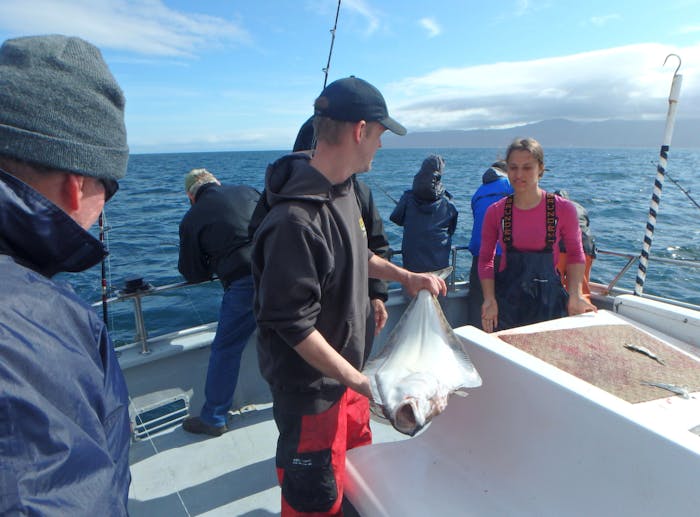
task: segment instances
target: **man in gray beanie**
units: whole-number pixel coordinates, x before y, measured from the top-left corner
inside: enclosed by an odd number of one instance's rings
[[[124,176],[128,158],[124,120],[124,96],[97,48],[79,38],[53,35],[7,39],[0,49],[0,275],[3,285],[0,295],[0,446],[3,455],[0,482],[0,514],[73,515],[126,515],[130,480],[128,457],[130,436],[126,385],[104,324],[88,304],[79,299],[67,285],[50,280],[58,271],[79,272],[98,264],[107,253],[101,243],[87,231],[97,219],[106,201],[118,190],[118,179]]]

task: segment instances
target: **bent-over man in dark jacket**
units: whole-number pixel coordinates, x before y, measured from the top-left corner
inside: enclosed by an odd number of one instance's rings
[[[185,177],[185,189],[192,206],[181,221],[179,230],[180,240],[179,271],[189,282],[200,282],[211,278],[216,273],[224,288],[216,334],[212,343],[205,387],[205,402],[199,416],[191,417],[183,421],[183,427],[187,432],[219,436],[227,431],[227,413],[231,406],[240,368],[241,357],[248,339],[255,329],[255,321],[253,313],[253,286],[250,267],[251,240],[248,234],[248,227],[251,216],[260,196],[259,192],[248,186],[222,186],[216,177],[204,168],[191,170]]]

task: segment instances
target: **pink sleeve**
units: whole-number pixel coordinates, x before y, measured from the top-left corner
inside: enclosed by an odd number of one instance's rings
[[[497,202],[488,207],[483,221],[482,230],[481,244],[479,252],[478,273],[480,279],[495,279],[494,264],[494,260],[496,249],[496,245],[499,239],[500,227],[500,222],[502,218],[503,206],[503,202]],[[500,247],[503,249],[502,242]]]
[[[556,210],[558,219],[557,238],[563,240],[567,253],[567,263],[576,264],[585,263],[585,257],[582,244],[581,235],[577,212],[575,206],[567,200],[557,197],[556,200]],[[555,250],[558,256],[559,247],[556,245]]]

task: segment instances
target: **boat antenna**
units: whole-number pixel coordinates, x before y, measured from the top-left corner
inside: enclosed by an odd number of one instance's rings
[[[108,326],[108,315],[107,292],[106,267],[106,256],[104,256],[101,261],[101,291],[102,313],[104,323],[107,328]],[[100,213],[98,220],[99,230],[99,240],[104,246],[105,238],[105,229],[104,222],[105,218],[104,209]]]
[[[640,255],[638,270],[635,285],[634,294],[638,296],[642,295],[646,275],[649,256],[658,210],[666,169],[668,154],[672,138],[676,111],[683,76],[678,73],[681,65],[681,58],[676,54],[667,54],[664,65],[672,55],[678,59],[678,65],[674,73],[668,101],[669,105],[667,114],[663,141],[657,166],[657,173],[655,179],[643,243],[642,251]]]
[[[337,8],[335,18],[334,27],[330,30],[331,36],[331,42],[326,66],[322,70],[324,73],[324,77],[323,88],[325,89],[327,83],[330,66],[331,60],[334,44],[337,26],[340,8],[341,4],[341,0],[338,0]]]

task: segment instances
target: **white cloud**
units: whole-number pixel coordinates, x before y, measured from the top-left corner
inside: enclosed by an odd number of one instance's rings
[[[435,19],[426,17],[419,20],[419,24],[425,29],[429,38],[436,37],[442,33],[442,29]]]
[[[505,62],[461,68],[439,69],[423,76],[406,78],[384,88],[392,113],[405,125],[414,130],[487,128],[504,127],[554,118],[588,121],[610,119],[661,119],[665,117],[671,82],[677,61],[671,58],[664,67],[664,60],[669,53],[676,53],[684,59],[680,71],[683,81],[678,111],[688,118],[700,118],[700,45],[677,49],[659,44],[641,44],[551,58],[512,62]]]
[[[521,16],[525,14],[527,12],[529,8],[529,1],[527,0],[516,0],[516,6],[514,10],[514,14],[517,16]]]
[[[590,23],[598,27],[602,27],[613,21],[621,19],[620,14],[610,14],[606,15],[600,16],[595,16],[590,18]]]
[[[3,0],[3,15],[0,21],[0,27],[7,31],[20,34],[63,33],[78,35],[101,47],[130,51],[143,55],[190,57],[196,55],[199,49],[216,45],[247,44],[251,41],[247,31],[238,24],[222,18],[198,14],[185,14],[166,7],[161,0],[31,0]]]
[[[371,34],[377,31],[380,26],[380,16],[375,10],[368,6],[365,0],[345,0],[342,5],[341,9],[347,9],[360,16],[366,20],[366,33]]]
[[[700,25],[692,25],[690,26],[685,26],[680,28],[679,31],[680,34],[689,34],[696,33],[700,32]]]

